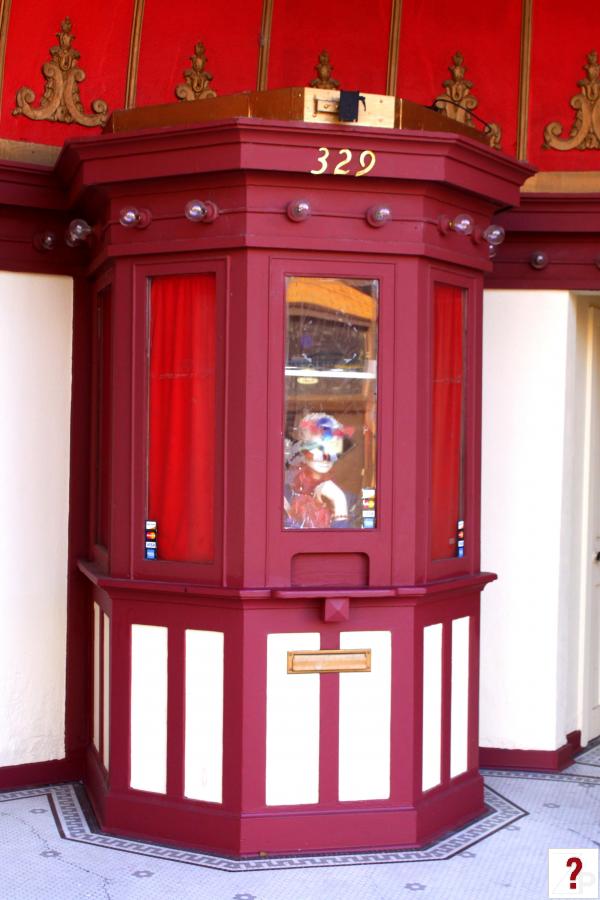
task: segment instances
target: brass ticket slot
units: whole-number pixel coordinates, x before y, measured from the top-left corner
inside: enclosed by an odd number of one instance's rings
[[[302,651],[288,651],[287,658],[287,674],[326,673],[371,672],[371,649],[340,649],[338,650]]]

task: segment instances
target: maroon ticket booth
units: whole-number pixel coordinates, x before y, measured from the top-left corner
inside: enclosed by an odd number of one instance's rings
[[[457,134],[238,118],[106,135],[69,143],[57,164],[79,218],[71,223],[71,242],[88,248],[94,311],[90,554],[78,564],[90,587],[92,680],[86,787],[103,830],[237,855],[416,846],[484,812],[483,785],[478,770],[478,648],[480,592],[492,576],[479,570],[482,283],[499,233],[489,226],[496,210],[516,204],[528,168],[472,139]]]

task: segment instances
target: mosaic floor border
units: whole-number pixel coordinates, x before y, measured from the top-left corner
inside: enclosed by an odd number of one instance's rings
[[[21,799],[45,799],[52,814],[61,838],[118,851],[229,872],[240,872],[373,864],[442,861],[464,852],[474,845],[528,815],[526,811],[489,786],[485,786],[485,800],[488,810],[481,818],[463,828],[448,834],[430,845],[418,850],[374,851],[318,855],[265,857],[241,860],[112,836],[101,833],[86,800],[82,786],[78,784],[64,784],[32,789],[0,793],[0,803]]]

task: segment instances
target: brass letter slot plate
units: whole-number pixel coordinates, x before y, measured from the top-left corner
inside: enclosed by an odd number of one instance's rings
[[[321,673],[371,672],[371,649],[342,649],[340,650],[301,651],[288,651],[287,657],[288,663],[287,670],[288,674]]]

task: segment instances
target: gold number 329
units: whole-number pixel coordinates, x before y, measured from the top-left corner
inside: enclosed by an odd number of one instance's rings
[[[366,149],[361,152],[359,157],[360,167],[356,172],[352,173],[348,167],[351,165],[353,154],[351,150],[347,148],[342,148],[337,151],[340,159],[334,167],[332,175],[353,175],[359,177],[367,174],[374,168],[376,161],[376,154],[371,150]],[[318,149],[319,155],[316,159],[320,167],[310,170],[310,173],[316,175],[322,175],[327,173],[330,162],[330,148],[322,147]]]

